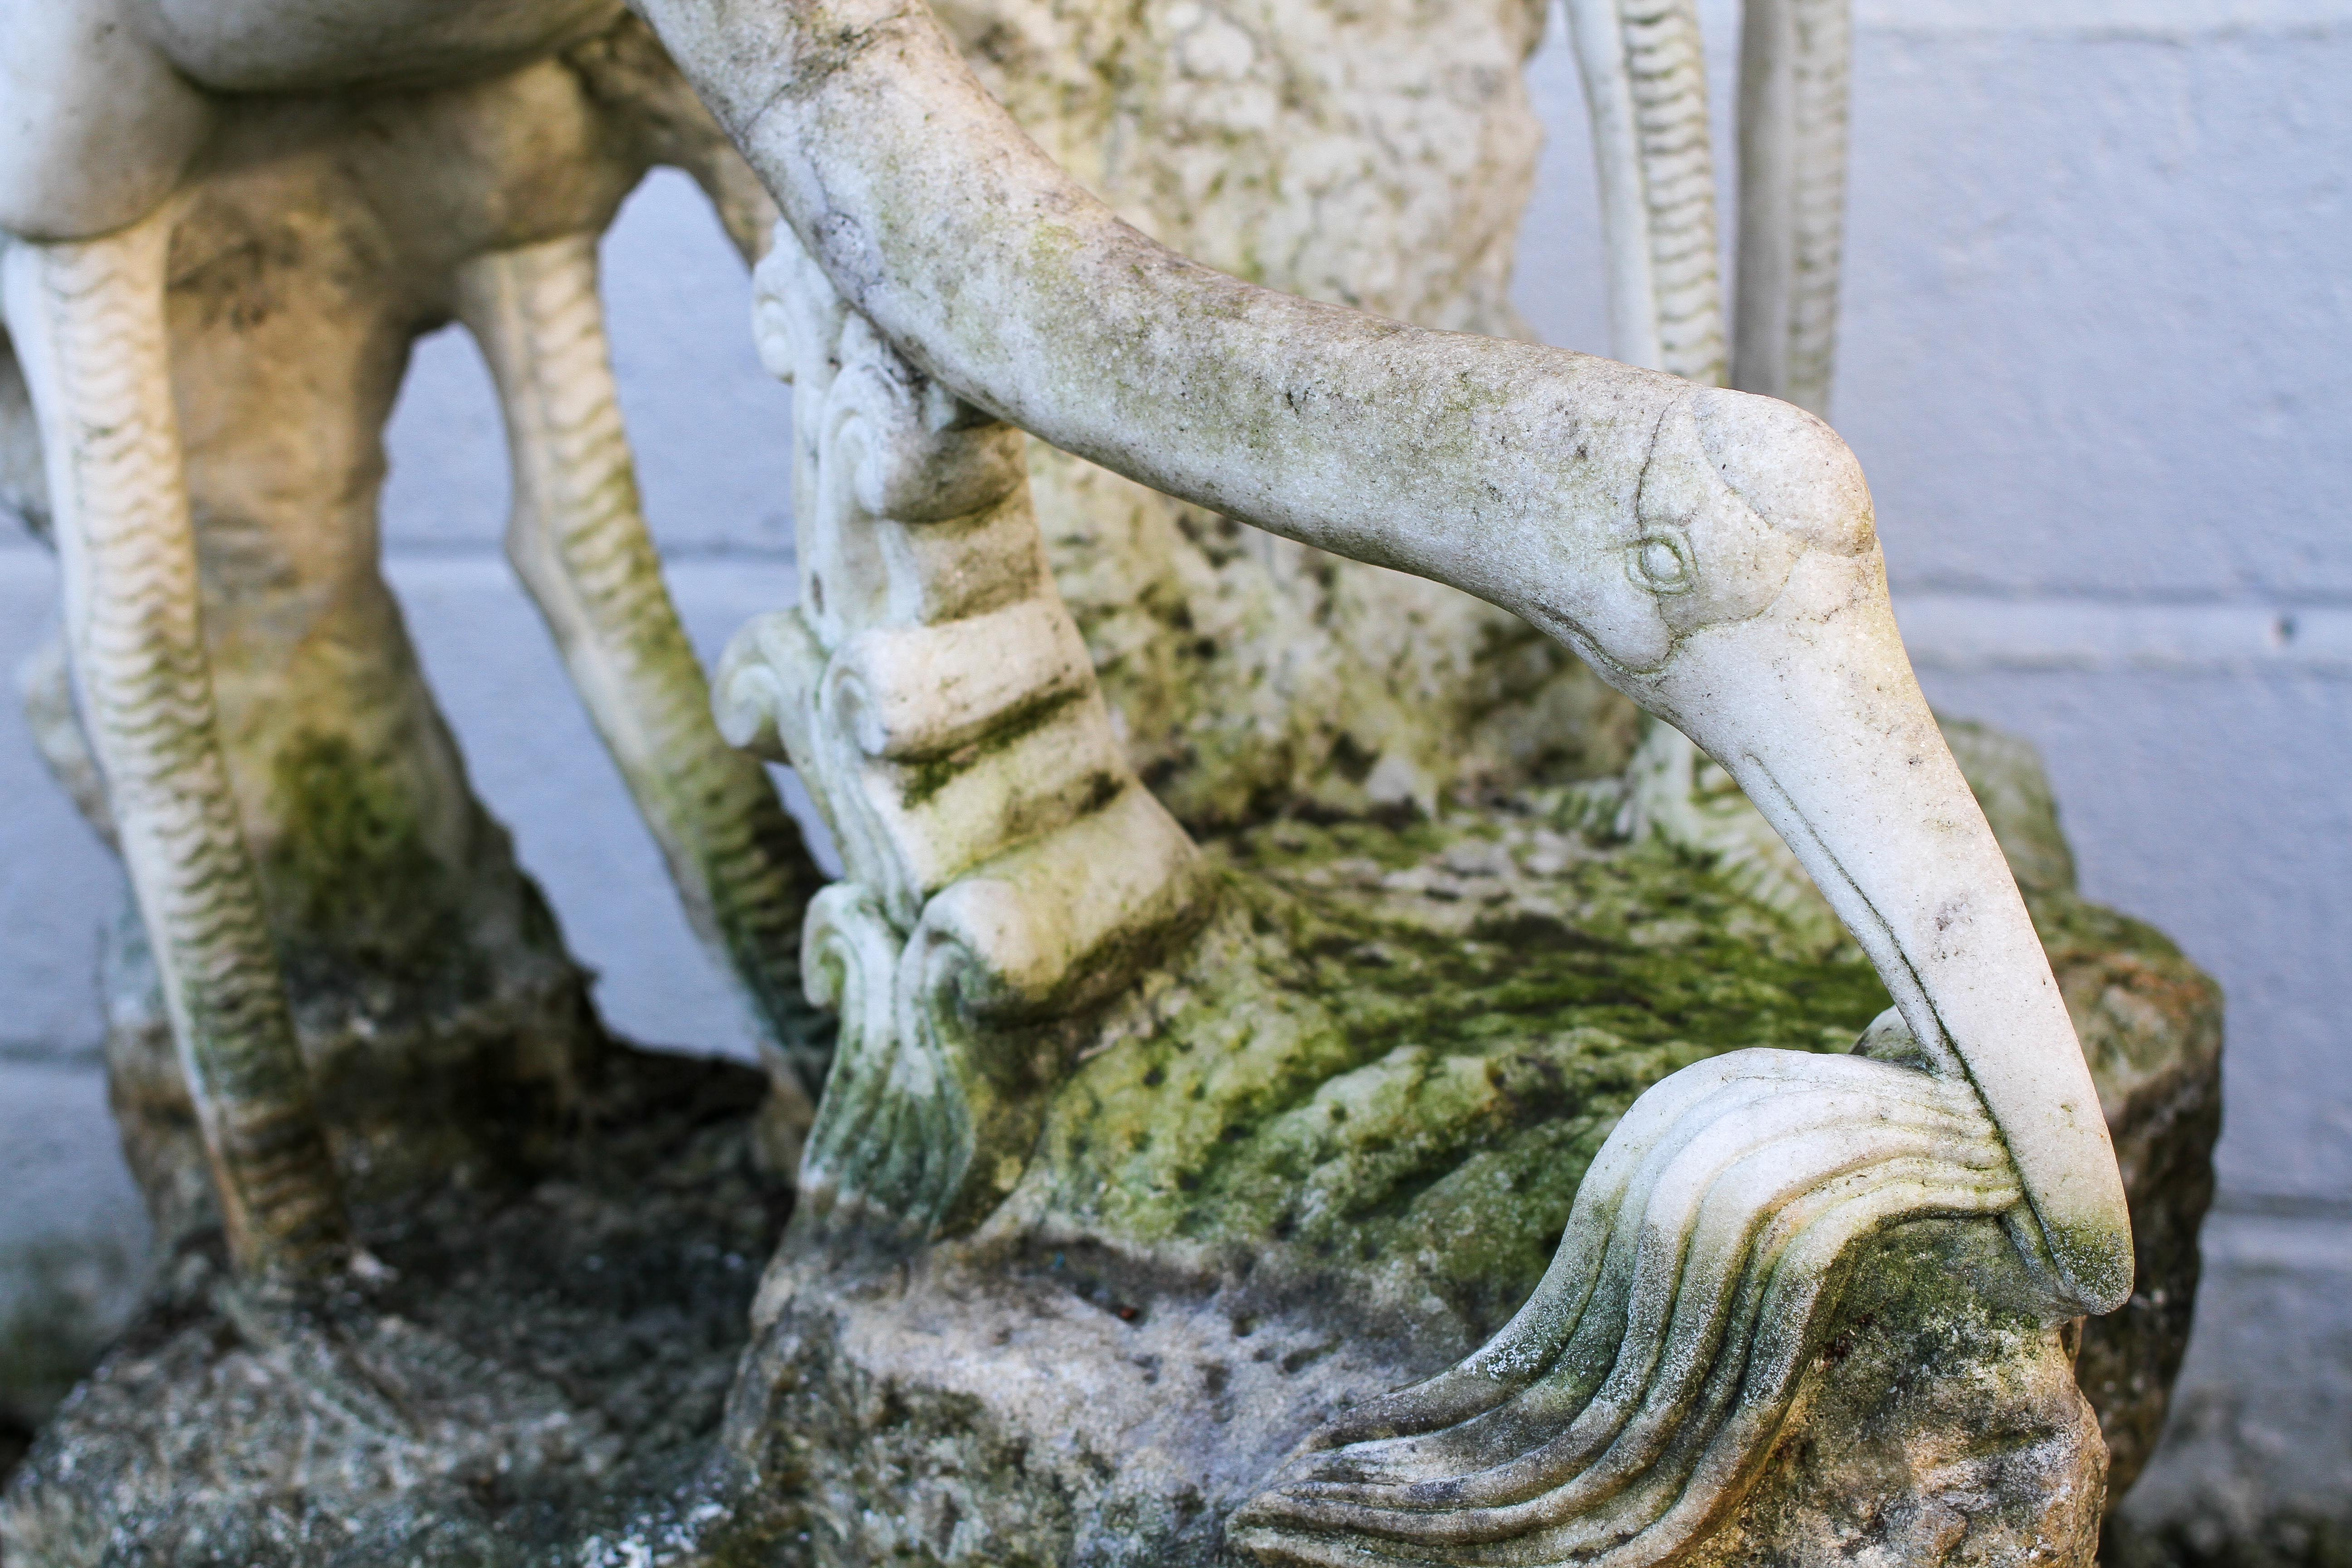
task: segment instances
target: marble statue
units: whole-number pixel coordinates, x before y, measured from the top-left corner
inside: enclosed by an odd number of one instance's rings
[[[722,743],[645,528],[604,344],[594,240],[649,163],[687,166],[750,246],[765,233],[767,201],[641,30],[614,32],[618,6],[573,5],[488,23],[427,10],[361,28],[305,11],[26,5],[9,13],[1,203],[9,338],[38,418],[39,451],[17,499],[49,519],[67,579],[67,652],[44,672],[47,748],[123,856],[154,956],[182,1068],[160,1100],[190,1091],[236,1251],[262,1272],[333,1273],[348,1244],[311,1080],[357,1058],[369,1076],[417,1028],[455,1040],[522,1034],[520,1076],[569,1079],[595,1048],[580,979],[497,828],[473,799],[374,563],[381,437],[411,336],[454,315],[480,344],[499,388],[516,476],[508,550],[668,861],[693,923],[740,989],[777,1056],[782,1138],[805,1123],[827,1044],[796,977],[800,908],[820,879],[761,768]],[[284,95],[383,82],[449,87],[349,103]],[[311,819],[359,815],[358,844],[301,844]],[[166,307],[174,270],[229,304]],[[382,907],[341,881],[383,883]]]
[[[648,16],[850,300],[935,376],[1062,446],[1317,546],[1444,580],[1507,605],[1574,647],[1612,683],[1702,742],[1771,819],[1880,968],[1927,1058],[1973,1084],[2017,1171],[2020,1244],[2045,1258],[2054,1301],[2111,1307],[2129,1286],[2128,1224],[2082,1058],[2004,863],[1930,719],[1900,650],[1859,468],[1827,427],[1799,410],[1569,353],[1433,334],[1253,289],[1158,249],[1125,229],[1021,138],[924,16],[653,5]]]
[[[722,664],[716,700],[729,739],[800,770],[842,849],[846,875],[811,902],[803,946],[813,997],[842,1016],[841,1042],[800,1174],[801,1204],[820,1223],[915,1238],[986,1214],[1008,1193],[1039,1132],[1039,1081],[1054,1075],[1035,1051],[1006,1050],[1004,1022],[1065,1014],[1121,991],[1201,911],[1194,845],[1126,764],[1082,640],[1046,570],[1018,432],[950,395],[877,337],[782,226],[758,276],[762,359],[794,385],[797,558],[803,609],[777,612],[740,633]]]
[[[1601,168],[1615,360],[1423,326],[1243,280],[1146,237],[1024,134],[960,50],[1010,73],[1023,29],[879,0],[654,0],[462,8],[421,0],[19,0],[0,53],[6,324],[38,415],[80,714],[152,942],[236,1264],[312,1314],[273,1327],[232,1289],[226,1319],[351,1458],[276,1486],[256,1519],[346,1488],[346,1553],[458,1526],[506,1542],[495,1477],[559,1475],[576,1560],[1484,1564],[1831,1562],[1866,1534],[1885,1562],[2090,1561],[2105,1455],[2071,1374],[2073,1323],[2134,1297],[2133,1203],[2063,981],[2013,870],[2020,817],[1953,753],[1903,654],[1861,468],[1825,423],[1842,205],[1846,16],[1835,0],[1755,0],[1746,35],[1738,331],[1727,340],[1696,11],[1675,0],[1570,0]],[[755,333],[768,368],[793,383],[797,603],[743,627],[703,697],[637,515],[594,303],[593,233],[611,208],[459,247],[436,285],[491,361],[516,456],[515,558],[704,925],[820,1098],[806,1129],[791,1227],[760,1286],[711,1462],[604,1515],[627,1443],[513,1342],[425,1312],[346,1215],[216,715],[166,308],[175,234],[221,179],[240,118],[413,92],[517,91],[554,61],[608,104],[583,49],[659,50],[635,102],[717,197],[756,269]],[[1380,600],[1448,625],[1535,627],[1655,721],[1607,778],[1517,813],[1559,826],[1476,831],[1282,869],[1285,833],[1126,717],[1150,683],[1103,652],[1105,616],[1055,569],[1071,499],[1115,494],[1028,437],[1160,496],[1410,584]],[[1507,975],[1595,943],[1546,899],[1576,883],[1579,820],[1670,851],[1786,974],[1856,977],[1894,1005],[1833,1050],[1781,1016],[1740,1041],[1633,1043],[1591,1023],[1517,1039]],[[92,1464],[114,1500],[91,1505],[41,1461],[0,1531],[37,1563],[91,1561],[105,1514],[162,1520],[180,1482],[126,1448]],[[158,1352],[111,1375],[88,1409],[148,1386],[218,1454],[268,1451],[289,1415],[205,1417],[208,1384]],[[845,877],[818,891],[751,757],[793,764],[842,847]],[[1374,967],[1442,989],[1472,966],[1454,1047],[1381,1036],[1410,1005],[1369,1005]],[[1188,70],[1244,81],[1260,46],[1205,11],[1171,23]],[[1883,1497],[1822,1477],[1807,1422],[1895,1459]],[[1382,757],[1360,769],[1365,805],[1431,815],[1434,770]],[[1894,1364],[1932,1341],[1954,1372],[1937,1390],[1890,1390]],[[1450,907],[1409,937],[1381,899]],[[1522,1231],[1505,1270],[1471,1243]],[[593,134],[552,160],[601,168]],[[527,95],[488,118],[538,128]]]
[[[1311,544],[1449,582],[1506,605],[1576,648],[1615,686],[1706,745],[1770,818],[1881,970],[1910,1033],[1903,1062],[1733,1054],[1669,1079],[1635,1105],[1591,1170],[1554,1268],[1505,1332],[1452,1373],[1351,1413],[1234,1521],[1239,1542],[1273,1562],[1663,1560],[1720,1516],[1777,1430],[1812,1345],[1813,1308],[1848,1247],[1881,1226],[1929,1212],[2000,1214],[2059,1318],[2118,1306],[2131,1283],[2128,1219],[2094,1092],[2021,901],[1901,656],[1859,470],[1823,425],[1797,410],[1575,356],[1440,337],[1249,289],[1143,243],[1027,147],[924,17],[811,10],[740,17],[659,5],[650,14],[842,289],[934,375],[1071,450]],[[1650,259],[1691,237],[1646,222],[1662,237],[1613,296],[1648,322],[1679,281]],[[1641,125],[1640,89],[1669,75],[1587,58],[1598,101]],[[814,653],[772,655],[760,666],[777,687],[812,692],[831,679]],[[871,677],[831,726],[881,753]],[[1044,629],[996,642],[1005,664],[1057,664]],[[1654,179],[1641,197],[1711,240],[1711,227]],[[1701,312],[1693,343],[1658,344],[1658,357],[1720,354],[1720,331]],[[805,720],[796,758],[837,755],[846,742]],[[936,1070],[903,1073],[902,1094],[935,1094]],[[929,1231],[953,1212],[937,1200],[908,1217]],[[873,435],[817,469],[875,457]],[[894,1136],[937,1148],[910,1111]],[[806,536],[804,563],[849,549]],[[919,691],[940,678],[911,663],[900,680]],[[1054,773],[993,794],[1054,788]]]

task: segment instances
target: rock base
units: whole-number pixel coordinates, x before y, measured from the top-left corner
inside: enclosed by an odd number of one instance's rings
[[[1585,1166],[1632,1100],[1679,1067],[1742,1046],[1842,1051],[1887,1001],[1857,953],[1820,949],[1704,864],[1585,830],[1589,804],[1563,795],[1402,826],[1283,823],[1223,842],[1220,910],[1185,955],[1094,1016],[1068,1020],[1071,1067],[1014,1192],[977,1233],[903,1258],[860,1254],[782,1222],[789,1199],[753,1159],[760,1079],[746,1069],[621,1053],[550,1159],[521,1175],[499,1163],[358,1205],[365,1242],[393,1272],[363,1295],[289,1314],[223,1289],[215,1240],[184,1241],[148,1312],[46,1430],[0,1505],[0,1550],[11,1568],[130,1564],[848,1568],[849,1564],[1232,1564],[1222,1525],[1304,1436],[1349,1404],[1429,1374],[1487,1339],[1524,1300],[1552,1254]],[[2127,1453],[2159,1417],[2190,1290],[2212,1116],[2219,1005],[2210,985],[2155,934],[2051,886],[2028,890],[2103,1091],[2141,1228],[2141,1294],[2085,1337],[2078,1394],[2071,1342],[2004,1294],[2009,1247],[1990,1222],[1920,1221],[1861,1256],[1808,1384],[1757,1484],[1681,1561],[1711,1568],[2089,1564],[2108,1469],[2094,1405]]]
[[[144,1313],[46,1426],[0,1502],[0,1555],[11,1568],[278,1568],[281,1565],[466,1564],[472,1568],[598,1561],[602,1542],[677,1534],[713,1517],[709,1462],[761,1262],[773,1248],[790,1200],[783,1184],[761,1173],[751,1145],[765,1079],[732,1065],[623,1052],[557,1158],[524,1184],[446,1185],[356,1208],[359,1234],[382,1268],[374,1283],[328,1300],[273,1302],[228,1283],[215,1231],[183,1244]]]
[[[1206,1279],[1149,1272],[1075,1246],[1016,1255],[985,1246],[940,1248],[904,1267],[805,1254],[779,1262],[763,1291],[761,1324],[729,1426],[739,1457],[769,1496],[796,1495],[812,1563],[1046,1564],[1095,1568],[1240,1568],[1222,1524],[1308,1432],[1345,1405],[1425,1375],[1468,1347],[1363,1336],[1342,1301],[1269,1303],[1246,1277]],[[1801,1405],[1744,1505],[1679,1562],[1711,1568],[2085,1568],[2094,1561],[2106,1469],[2095,1416],[2074,1384],[2070,1336],[2016,1308],[1951,1288],[2011,1272],[2007,1243],[1991,1223],[1930,1221],[1893,1232],[1861,1265]]]

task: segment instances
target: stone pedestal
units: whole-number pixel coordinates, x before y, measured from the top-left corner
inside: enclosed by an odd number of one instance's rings
[[[1223,1520],[1308,1431],[1340,1407],[1435,1371],[1490,1335],[1534,1288],[1587,1164],[1625,1105],[1678,1067],[1747,1044],[1842,1051],[1885,1003],[1869,967],[1663,845],[1612,843],[1606,788],[1507,799],[1431,825],[1279,824],[1223,843],[1218,913],[1181,961],[1072,1026],[1080,1059],[1011,1199],[974,1234],[909,1256],[849,1255],[790,1234],[751,1299],[782,1207],[749,1154],[756,1084],[742,1071],[622,1056],[579,1134],[547,1164],[362,1205],[362,1236],[394,1274],[315,1342],[224,1307],[208,1252],[187,1252],[156,1307],[52,1424],[0,1511],[10,1564],[159,1563],[1220,1563]],[[2057,859],[2031,894],[2124,1149],[2142,1246],[2140,1291],[2122,1314],[2090,1324],[2076,1393],[2072,1331],[2002,1306],[2008,1245],[1986,1222],[1924,1221],[1891,1234],[1858,1264],[1801,1399],[1753,1491],[1685,1561],[1712,1564],[2087,1564],[2108,1466],[2093,1408],[2127,1452],[2172,1370],[2213,1112],[2218,995],[2159,936],[2076,899]],[[2049,818],[1971,763],[2014,859],[2063,853]]]
[[[1531,798],[1408,829],[1284,824],[1227,842],[1223,910],[1185,962],[1088,1026],[1088,1058],[1054,1105],[1035,1163],[1005,1207],[973,1237],[907,1258],[845,1255],[794,1235],[769,1272],[728,1429],[734,1461],[818,1563],[1229,1563],[1222,1522],[1310,1431],[1342,1407],[1436,1372],[1490,1335],[1533,1288],[1587,1163],[1625,1104],[1678,1066],[1744,1044],[1843,1050],[1882,1000],[1866,965],[1659,845],[1611,845],[1571,826],[1606,814],[1606,790]],[[2036,1321],[2011,1249],[1991,1221],[1919,1221],[1887,1235],[1857,1263],[1800,1399],[1747,1500],[1679,1561],[1703,1564],[2089,1564],[2110,1469],[2102,1420],[2130,1465],[2180,1343],[2168,1307],[2193,1292],[2193,1235],[2217,1096],[2218,996],[2159,936],[2081,901],[2032,763],[1977,734],[1961,745],[2011,854],[2030,869],[2037,914],[2108,1101],[2140,1221],[2141,1289],[2123,1313],[2084,1327]]]
[[[990,1247],[944,1249],[907,1268],[806,1258],[777,1268],[734,1415],[745,1458],[769,1479],[797,1478],[812,1563],[1035,1563],[1170,1567],[1246,1563],[1224,1545],[1223,1522],[1310,1429],[1339,1408],[1433,1372],[1470,1345],[1366,1338],[1344,1299],[1305,1300],[1271,1310],[1245,1277],[1162,1276],[1076,1245],[1010,1256]],[[1743,1506],[1682,1562],[1713,1568],[2089,1564],[2096,1543],[2106,1464],[2094,1414],[2074,1385],[2071,1335],[2020,1313],[1956,1302],[1941,1282],[2003,1268],[2007,1243],[1985,1223],[1923,1222],[1895,1233],[1862,1267],[1813,1373],[1813,1384]]]
[[[601,1560],[595,1542],[682,1531],[698,1505],[761,1261],[774,1247],[790,1192],[760,1170],[752,1148],[762,1077],[740,1066],[619,1051],[564,1137],[510,1164],[355,1205],[354,1223],[376,1262],[365,1288],[293,1310],[229,1282],[216,1232],[184,1238],[142,1315],[47,1425],[0,1503],[0,1555],[14,1568],[442,1564],[485,1568]]]

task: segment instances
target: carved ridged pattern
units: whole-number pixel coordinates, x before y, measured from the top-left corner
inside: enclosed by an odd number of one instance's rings
[[[971,1154],[970,1121],[960,1097],[949,1091],[946,1068],[918,1032],[899,1026],[900,955],[907,939],[889,921],[872,889],[844,880],[826,889],[810,906],[807,956],[812,994],[840,1016],[840,1049],[803,1155],[801,1200],[815,1224],[829,1229],[855,1224],[887,1238],[920,1240],[950,1198],[954,1181]]]
[[[1845,197],[1851,43],[1851,0],[1786,0],[1792,5],[1797,37],[1794,90],[1794,266],[1789,310],[1788,386],[1780,395],[1818,414],[1826,410],[1835,353]]]
[[[1726,353],[1716,206],[1716,187],[1704,51],[1693,0],[1623,0],[1619,8],[1624,61],[1634,105],[1657,326],[1662,355],[1659,368],[1712,386],[1725,381]]]
[[[811,928],[811,959],[829,969],[813,994],[842,1015],[842,1049],[808,1138],[800,1183],[814,1222],[829,1233],[898,1242],[927,1240],[956,1208],[976,1154],[974,1100],[987,1089],[948,1040],[966,1028],[960,985],[977,960],[921,924],[929,889],[913,871],[908,837],[925,838],[927,828],[883,808],[885,799],[905,799],[907,769],[867,758],[842,721],[838,688],[811,713],[818,753],[801,763],[803,776],[828,805],[850,877],[821,895]],[[892,573],[919,576],[934,563],[926,550],[887,548],[882,533],[917,534],[956,520],[916,523],[870,514],[866,507],[905,489],[958,497],[978,515],[1010,510],[1019,521],[999,542],[1014,562],[1033,562],[1038,551],[1024,464],[991,464],[989,447],[1002,427],[944,437],[926,422],[919,376],[858,317],[841,320],[834,341],[801,356],[828,360],[829,380],[813,374],[795,379],[795,412],[821,434],[797,459],[823,544],[815,560],[830,563],[834,613],[845,635],[895,619],[892,605],[919,617],[939,596],[889,582]],[[830,286],[803,270],[799,287],[829,298]],[[1052,591],[1032,578],[1029,592]],[[803,320],[830,314],[804,308]]]
[[[1879,1060],[1754,1049],[1728,1054],[1675,1074],[1642,1096],[1613,1132],[1579,1190],[1561,1247],[1531,1299],[1492,1342],[1447,1374],[1360,1405],[1319,1433],[1286,1477],[1234,1520],[1234,1540],[1262,1561],[1298,1564],[1433,1564],[1643,1568],[1670,1561],[1737,1505],[1770,1454],[1863,1243],[1897,1223],[1927,1215],[1998,1215],[2022,1201],[2003,1142],[1970,1088]]]
[[[127,865],[163,979],[179,1047],[239,1263],[261,1270],[307,1272],[332,1264],[347,1241],[338,1182],[312,1100],[253,864],[244,840],[216,730],[212,679],[201,633],[198,567],[172,392],[163,300],[172,220],[164,214],[101,241],[16,249],[7,265],[36,269],[29,287],[10,287],[11,310],[37,309],[47,347],[34,384],[55,405],[43,410],[68,580],[71,645],[93,745],[106,775]]]
[[[1021,436],[939,388],[841,299],[782,225],[755,277],[755,320],[764,363],[793,382],[802,604],[744,627],[721,662],[721,704],[729,732],[793,761],[835,831],[845,878],[811,902],[803,956],[811,1000],[841,1016],[840,1050],[803,1153],[800,1213],[823,1234],[913,1243],[975,1224],[1010,1190],[1035,1142],[1046,1093],[1064,1068],[1051,1022],[1119,989],[1196,916],[1202,891],[1191,840],[1128,771],[1081,639],[1045,564]]]
[[[1742,97],[1742,206],[1735,384],[1785,399],[1819,415],[1826,414],[1833,363],[1843,222],[1851,46],[1851,0],[1748,0],[1743,45]]]
[[[711,716],[707,681],[674,607],[646,522],[610,360],[592,239],[578,237],[504,254],[478,264],[501,272],[488,297],[508,320],[477,324],[495,360],[509,331],[516,362],[499,367],[520,469],[528,470],[526,505],[535,506],[584,620],[588,647],[566,647],[581,691],[663,849],[695,927],[714,949],[813,1096],[820,1084],[833,1025],[803,998],[800,973],[801,928],[807,901],[824,882],[759,761],[725,744]],[[599,676],[581,663],[603,659],[617,689],[601,703]]]

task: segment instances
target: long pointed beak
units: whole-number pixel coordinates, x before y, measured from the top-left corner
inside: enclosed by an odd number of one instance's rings
[[[1802,557],[1779,601],[1758,616],[1689,632],[1660,670],[1637,679],[1645,699],[1726,768],[1789,844],[1882,975],[1905,1018],[1932,1058],[1965,1073],[1984,1101],[2021,1173],[2057,1295],[2090,1313],[2112,1310],[2129,1297],[2135,1267],[2125,1194],[2095,1087],[2051,969],[2005,859],[1929,712],[1897,633],[1877,549],[1845,557],[1817,550]]]

